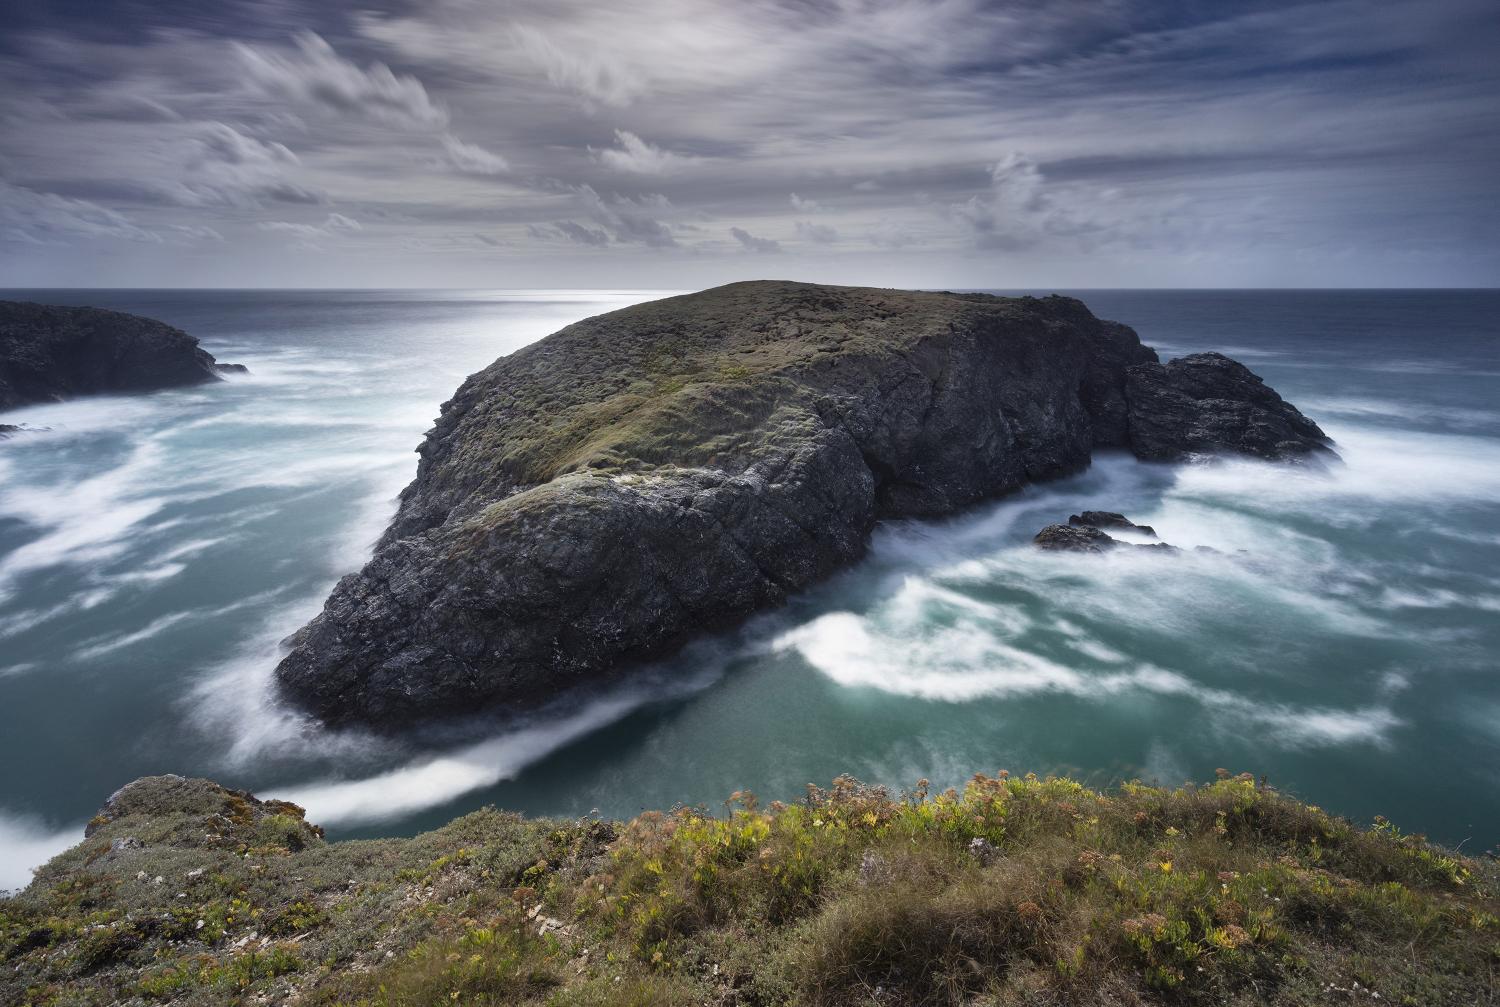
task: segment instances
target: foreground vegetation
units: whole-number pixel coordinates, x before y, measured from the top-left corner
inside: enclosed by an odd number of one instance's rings
[[[325,843],[297,808],[170,776],[139,781],[111,800],[84,843],[53,861],[24,893],[0,903],[0,1002],[30,1004],[176,1003],[641,1005],[1372,1004],[1495,1003],[1500,955],[1500,874],[1493,860],[1461,858],[1381,821],[1364,830],[1240,775],[1173,791],[1131,784],[1105,795],[1068,780],[977,776],[960,792],[891,794],[844,778],[790,806],[736,794],[719,816],[698,808],[643,815],[632,822],[528,820],[488,808],[414,839]]]

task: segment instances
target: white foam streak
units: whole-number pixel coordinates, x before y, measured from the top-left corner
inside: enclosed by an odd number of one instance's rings
[[[0,891],[18,891],[30,883],[33,871],[61,852],[82,840],[83,825],[61,830],[53,830],[34,819],[9,815],[0,810]]]
[[[642,696],[624,695],[586,705],[582,711],[557,721],[525,727],[479,743],[360,780],[324,781],[272,792],[273,796],[301,805],[308,810],[310,820],[332,825],[349,825],[393,819],[443,803],[514,777],[520,770],[574,740],[621,718],[644,701]]]
[[[1130,692],[1189,698],[1220,718],[1270,732],[1287,748],[1362,742],[1386,744],[1388,733],[1403,722],[1384,706],[1347,710],[1293,707],[1287,704],[1266,703],[1223,690],[1201,686],[1182,674],[1145,664],[1126,670],[1087,671],[1059,663],[1002,641],[973,625],[928,630],[924,638],[912,641],[874,631],[868,621],[849,612],[830,613],[778,636],[773,646],[779,651],[795,651],[819,672],[845,687],[865,687],[926,700],[955,702],[1056,693],[1096,702]]]
[[[1345,464],[1326,472],[1246,461],[1225,461],[1217,464],[1184,467],[1175,492],[1189,496],[1228,499],[1243,496],[1261,506],[1301,509],[1319,503],[1351,499],[1409,503],[1428,501],[1439,503],[1466,500],[1492,501],[1500,496],[1500,442],[1490,438],[1363,427],[1326,425]]]
[[[95,564],[126,551],[128,534],[163,507],[163,498],[138,499],[134,493],[143,472],[152,470],[160,460],[160,448],[148,442],[137,446],[125,462],[99,475],[79,481],[60,492],[58,486],[13,484],[0,491],[0,514],[48,530],[0,559],[0,598],[22,573],[61,564]]]

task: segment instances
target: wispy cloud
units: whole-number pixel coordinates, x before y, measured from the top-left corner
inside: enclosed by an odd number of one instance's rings
[[[676,173],[691,163],[694,159],[679,155],[650,144],[629,131],[615,130],[615,136],[619,147],[599,150],[596,155],[604,165],[619,171],[650,175],[667,175]]]
[[[260,230],[268,232],[288,234],[297,240],[298,244],[304,247],[318,248],[318,241],[352,234],[363,230],[363,226],[356,220],[339,213],[330,213],[321,223],[315,224],[303,222],[273,221],[263,221],[257,225]]]
[[[503,156],[494,153],[476,144],[466,142],[451,134],[445,134],[442,141],[444,149],[451,164],[460,171],[484,175],[497,175],[509,171],[509,164]]]
[[[319,227],[329,211],[364,222],[361,242],[330,243],[324,261],[347,282],[362,282],[366,254],[404,261],[404,282],[489,282],[494,260],[462,260],[452,236],[483,233],[519,272],[540,280],[577,261],[570,283],[648,278],[665,256],[704,281],[756,269],[741,252],[780,247],[788,274],[960,284],[1006,275],[1012,283],[1216,282],[1487,282],[1500,267],[1500,135],[1492,128],[1500,81],[1492,56],[1500,35],[1491,0],[1438,0],[1418,6],[1347,0],[1311,5],[1284,0],[1213,6],[1013,0],[872,0],[808,6],[765,0],[707,6],[684,0],[519,0],[503,5],[441,0],[404,8],[277,0],[275,19],[223,17],[174,26],[143,12],[105,16],[86,34],[64,15],[32,11],[10,35],[0,69],[0,161],[10,273],[62,281],[78,264],[62,251],[68,242],[135,241],[130,268],[166,279],[183,263],[182,241],[212,241],[227,279],[283,267],[264,257],[263,221]]]
[[[394,122],[438,126],[448,123],[448,111],[432,100],[423,84],[415,76],[395,74],[385,63],[375,62],[364,68],[339,55],[325,39],[310,30],[297,33],[292,51],[256,45],[234,44],[250,83],[273,97],[325,108],[342,113],[358,113]]]

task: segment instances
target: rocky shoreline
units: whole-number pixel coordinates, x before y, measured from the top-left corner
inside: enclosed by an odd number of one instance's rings
[[[46,305],[28,302],[0,301],[0,411],[92,394],[130,394],[216,381],[225,373],[246,373],[244,365],[218,363],[191,335],[154,319],[99,308]],[[0,432],[14,434],[25,429],[12,426]]]
[[[539,703],[635,661],[666,653],[695,634],[731,625],[859,558],[876,520],[944,516],[1034,482],[1079,471],[1098,447],[1124,447],[1149,460],[1173,461],[1225,452],[1293,462],[1332,455],[1322,431],[1243,366],[1219,354],[1198,354],[1165,364],[1125,325],[1096,318],[1080,301],[837,287],[766,281],[730,285],[586,319],[496,362],[464,382],[423,442],[418,474],[366,568],[341,580],[319,616],[292,637],[276,675],[286,695],[325,720],[400,728],[423,718]]]

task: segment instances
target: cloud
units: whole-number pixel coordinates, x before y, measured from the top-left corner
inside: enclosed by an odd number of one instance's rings
[[[831,226],[805,221],[796,221],[796,231],[798,236],[804,240],[822,244],[832,243],[838,241],[838,231]]]
[[[1042,192],[1042,177],[1034,162],[1022,154],[1012,152],[989,167],[990,191],[949,207],[950,212],[971,230],[977,245],[982,248],[1018,248],[1034,244],[1040,237],[1052,208],[1050,198]]]
[[[919,240],[905,224],[891,219],[883,219],[876,222],[867,233],[867,240],[875,247],[894,250],[918,244]]]
[[[443,146],[451,165],[459,171],[476,174],[489,175],[497,175],[509,171],[509,164],[503,156],[495,154],[476,144],[466,142],[451,134],[445,134],[442,140]]]
[[[423,84],[411,75],[397,75],[385,64],[376,62],[363,69],[338,54],[328,42],[313,31],[300,31],[294,36],[295,52],[287,52],[238,43],[233,44],[250,82],[272,96],[341,113],[357,113],[395,124],[441,127],[448,123],[448,111],[432,100]]]
[[[781,251],[780,243],[775,240],[755,236],[740,227],[730,227],[730,234],[748,251],[761,254],[775,254]]]
[[[0,180],[0,240],[23,244],[58,244],[80,239],[87,240],[109,239],[136,242],[159,243],[163,240],[160,234],[138,226],[123,214],[86,200],[74,199]]]
[[[584,184],[574,189],[588,216],[604,228],[615,241],[625,243],[637,243],[656,248],[674,247],[678,244],[670,229],[659,217],[660,213],[672,211],[672,204],[663,194],[653,194],[632,198],[618,195],[607,201],[591,186]]]
[[[557,230],[570,240],[581,244],[600,247],[609,243],[609,235],[600,228],[589,228],[569,220],[561,220],[554,224]]]
[[[629,131],[616,130],[615,134],[620,149],[610,148],[596,152],[596,157],[606,166],[620,171],[652,175],[667,175],[676,173],[696,159],[681,156],[652,145]]]
[[[296,238],[299,247],[317,247],[317,241],[355,233],[364,230],[358,221],[339,213],[330,213],[321,224],[280,221],[262,221],[256,225],[258,229],[268,232],[276,232],[289,234]]]
[[[323,195],[292,180],[291,176],[300,170],[300,159],[285,144],[253,138],[222,122],[198,123],[171,144],[168,170],[176,170],[178,177],[167,177],[165,170],[140,179],[122,179],[112,187],[124,198],[186,208],[213,207],[255,208],[267,203],[317,204],[326,201]]]
[[[12,241],[85,242],[85,233],[151,233],[113,276],[168,283],[186,264],[172,226],[204,227],[229,239],[219,255],[190,263],[209,282],[238,282],[263,241],[236,257],[235,241],[262,220],[318,223],[334,201],[380,229],[341,263],[349,282],[370,278],[363,245],[382,243],[403,282],[482,283],[494,259],[470,267],[418,255],[455,247],[448,236],[479,231],[517,249],[516,267],[544,284],[566,248],[587,264],[574,281],[653,283],[654,258],[627,265],[644,248],[674,250],[703,282],[729,277],[744,264],[695,253],[735,223],[827,252],[817,275],[971,286],[1003,274],[1015,283],[1487,283],[1500,267],[1500,205],[1493,197],[1500,145],[1491,126],[1500,86],[1491,68],[1500,33],[1491,0],[1438,0],[1417,6],[1345,0],[1319,4],[994,3],[987,0],[839,0],[835,3],[537,0],[428,0],[424,4],[306,5],[276,0],[277,24],[318,29],[281,38],[228,17],[177,22],[141,4],[95,33],[41,4],[0,61],[0,139],[11,184],[69,201],[93,224],[18,225],[10,208]],[[80,258],[56,257],[51,279],[14,243],[0,271],[60,283],[92,282]],[[526,261],[528,226],[559,245],[559,257]],[[601,247],[557,229],[560,217],[608,239]],[[668,206],[642,193],[671,184]]]
[[[224,236],[213,228],[195,225],[167,225],[168,236],[177,240],[191,243],[203,241],[225,242]]]
[[[644,82],[613,59],[601,45],[586,52],[567,51],[555,44],[543,31],[529,25],[513,25],[512,34],[522,54],[543,71],[551,83],[607,105],[617,107],[628,105],[644,90]]]

